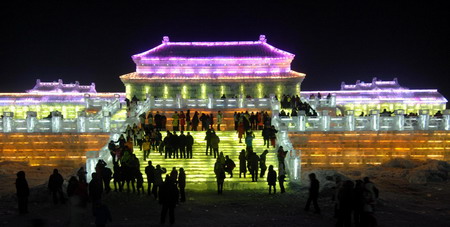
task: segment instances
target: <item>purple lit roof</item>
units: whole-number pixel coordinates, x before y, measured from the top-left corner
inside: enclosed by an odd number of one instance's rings
[[[370,84],[363,81],[357,80],[355,84],[350,84],[348,85],[343,82],[341,84],[341,90],[376,90],[395,89],[393,90],[400,89],[404,89],[398,82],[397,78],[395,78],[391,81],[386,81],[378,80],[375,76]]]
[[[36,84],[31,90],[27,90],[28,93],[53,92],[51,93],[96,93],[95,84],[96,83],[91,83],[91,85],[80,85],[78,81],[74,83],[66,84],[65,85],[61,79],[60,79],[56,82],[57,81],[51,82],[41,82],[40,79],[37,79]]]
[[[141,59],[175,58],[187,59],[194,58],[274,58],[287,58],[292,59],[294,55],[276,48],[266,43],[265,35],[261,35],[259,41],[244,41],[222,42],[170,42],[167,36],[165,36],[162,44],[148,51],[132,56],[135,61]]]

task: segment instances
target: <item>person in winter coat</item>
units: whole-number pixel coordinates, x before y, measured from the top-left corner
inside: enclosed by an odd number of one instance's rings
[[[230,174],[230,178],[234,177],[233,176],[233,172],[232,172],[236,165],[235,164],[233,160],[228,157],[230,156],[226,155],[225,158],[225,163],[224,168],[225,172],[229,173]]]
[[[319,193],[319,189],[320,185],[318,179],[317,181],[316,176],[314,173],[310,173],[309,176],[310,181],[309,196],[305,207],[305,211],[309,211],[310,206],[311,202],[313,202],[315,213],[320,214],[320,209],[317,202]]]
[[[223,119],[223,115],[221,111],[218,111],[217,118],[217,131],[221,131],[220,126],[222,123]]]
[[[239,161],[240,167],[239,166],[240,171],[239,173],[239,177],[240,179],[243,172],[244,178],[246,178],[247,167],[246,166],[247,160],[245,150],[243,150],[245,149],[241,150],[239,157]]]
[[[65,201],[64,194],[63,195],[62,187],[64,180],[61,174],[59,174],[58,169],[54,169],[53,172],[53,174],[49,177],[48,188],[52,194],[54,204],[57,204],[60,200],[64,205]]]
[[[159,202],[162,206],[160,221],[161,224],[164,224],[167,213],[168,211],[169,213],[169,220],[170,224],[174,224],[175,220],[175,216],[174,211],[176,204],[178,203],[179,193],[178,189],[175,182],[173,182],[172,178],[168,175],[167,174],[165,181],[161,186],[159,194]]]
[[[268,152],[268,150],[264,150],[262,154],[259,156],[260,158],[259,162],[261,171],[260,172],[260,178],[263,178],[267,169],[266,162],[266,156]]]
[[[251,152],[249,156],[249,166],[250,172],[252,176],[252,182],[257,182],[258,180],[258,175],[259,163],[259,159],[258,155],[254,152]]]
[[[217,158],[219,149],[220,138],[218,137],[214,131],[212,131],[211,138],[211,146],[214,154],[214,158]]]
[[[155,169],[153,165],[152,166],[152,161],[148,161],[148,165],[145,169],[145,172],[147,176],[148,187],[147,190],[147,194],[150,195],[150,192],[152,184],[154,184],[155,180]]]
[[[217,160],[214,166],[214,171],[216,176],[218,189],[218,194],[222,194],[223,192],[223,186],[225,178],[226,177],[224,168],[222,163],[219,162],[219,160]]]
[[[16,189],[16,195],[18,199],[18,204],[19,214],[24,214],[28,213],[28,205],[29,189],[27,181],[25,177],[25,173],[24,171],[20,171],[16,174],[17,178],[15,183]]]
[[[188,158],[192,159],[193,155],[192,155],[193,153],[192,146],[193,148],[194,140],[191,134],[190,133],[189,131],[186,136],[186,148],[187,158]]]
[[[160,165],[157,165],[155,171],[155,179],[154,184],[152,190],[153,196],[154,194],[155,199],[158,198],[158,191],[159,187],[161,187],[163,183],[162,176],[163,173],[166,173],[166,169],[161,167]]]
[[[179,123],[181,127],[181,130],[182,132],[185,131],[186,117],[186,116],[182,110],[179,115]]]
[[[174,131],[179,131],[179,116],[176,110],[175,112],[172,116],[173,121],[172,119],[173,132]]]
[[[269,168],[267,177],[267,181],[269,186],[269,194],[271,194],[271,189],[273,186],[273,193],[276,194],[276,186],[277,174],[275,170],[274,169],[273,165],[270,165]]]
[[[180,193],[180,200],[181,202],[185,202],[186,200],[185,192],[186,182],[186,175],[183,167],[179,169],[178,181],[178,185]]]

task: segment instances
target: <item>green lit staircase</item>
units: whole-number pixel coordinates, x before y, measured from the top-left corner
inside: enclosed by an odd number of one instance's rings
[[[134,152],[139,159],[141,164],[141,171],[146,182],[145,168],[148,160],[151,160],[154,166],[159,165],[167,169],[168,175],[174,166],[178,170],[182,167],[186,171],[187,189],[195,190],[216,189],[216,180],[214,172],[214,165],[215,161],[214,156],[205,156],[206,150],[205,131],[189,131],[194,138],[193,155],[193,159],[166,159],[158,152],[152,150],[147,161],[143,161],[143,152],[137,147],[134,148]],[[223,152],[224,156],[227,155],[235,162],[236,167],[233,171],[233,179],[226,174],[227,178],[225,179],[224,190],[237,189],[268,189],[266,180],[267,174],[267,170],[263,179],[258,178],[258,182],[251,182],[251,174],[247,172],[246,178],[239,178],[239,152],[245,148],[244,138],[240,144],[235,131],[215,131],[220,138],[219,152]],[[263,145],[263,140],[261,136],[261,131],[255,131],[256,137],[253,142],[255,152],[259,155],[266,149]],[[274,148],[270,147],[266,162],[267,166],[273,165],[278,175],[278,168],[276,154]],[[163,137],[167,134],[164,132]]]

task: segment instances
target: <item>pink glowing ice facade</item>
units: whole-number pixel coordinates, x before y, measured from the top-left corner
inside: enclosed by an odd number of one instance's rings
[[[54,104],[58,103],[62,104],[79,105],[84,105],[86,98],[106,100],[113,100],[117,97],[125,97],[125,93],[117,92],[107,92],[97,93],[94,82],[89,85],[82,85],[77,81],[74,83],[63,84],[63,80],[59,79],[58,81],[48,82],[43,82],[38,78],[35,85],[32,89],[26,91],[25,93],[0,93],[0,106],[7,106],[14,105],[21,106],[45,104]]]
[[[147,93],[160,97],[173,97],[177,94],[183,93],[184,98],[201,98],[208,94],[218,97],[224,95],[228,97],[240,95],[256,97],[262,97],[271,94],[279,94],[283,91],[289,93],[299,93],[300,85],[306,74],[291,70],[291,64],[295,55],[277,48],[267,43],[266,37],[261,34],[258,41],[200,42],[171,42],[167,36],[163,37],[162,44],[147,51],[131,56],[136,66],[136,71],[120,77],[126,88],[126,93],[128,97],[136,96],[142,98]]]
[[[53,93],[97,93],[95,87],[95,83],[91,83],[91,85],[82,85],[77,81],[75,81],[75,83],[64,84],[62,79],[57,80],[59,81],[47,82],[43,82],[39,79],[36,80],[36,85],[31,89],[26,92],[31,93],[40,93],[44,92]]]
[[[317,96],[318,93],[321,93],[322,97],[326,97],[329,93],[336,95],[336,105],[359,104],[371,104],[394,103],[414,105],[420,104],[444,105],[448,102],[446,98],[435,89],[411,89],[400,86],[400,85],[396,77],[391,81],[384,81],[373,78],[372,82],[368,83],[359,80],[354,84],[345,84],[343,81],[341,85],[341,90],[333,91],[302,91],[301,96],[308,98],[312,95]]]
[[[123,81],[134,78],[154,80],[160,78],[168,79],[187,78],[221,79],[246,78],[279,78],[304,77],[304,74],[293,72],[290,67],[292,61],[295,55],[276,48],[267,43],[265,36],[261,35],[258,41],[211,42],[171,42],[166,35],[163,39],[162,44],[154,48],[139,54],[133,55],[132,58],[136,65],[136,70],[135,74],[127,74],[121,77]]]

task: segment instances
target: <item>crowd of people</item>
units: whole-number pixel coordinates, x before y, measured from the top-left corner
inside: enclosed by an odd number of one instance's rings
[[[102,197],[111,191],[110,182],[112,173],[104,161],[99,160],[92,175],[92,180],[87,184],[85,171],[82,166],[77,172],[77,176],[70,177],[66,191],[67,199],[63,190],[64,179],[56,168],[49,177],[48,188],[52,195],[54,203],[64,203],[68,200],[71,208],[70,216],[72,224],[82,222],[79,210],[85,210],[90,201],[96,225],[103,225],[113,220],[108,207],[102,201]],[[332,200],[334,204],[334,216],[337,220],[336,225],[340,227],[353,226],[376,226],[377,221],[374,216],[375,208],[379,195],[379,191],[373,182],[367,177],[362,180],[347,180],[343,181],[340,177],[336,177]],[[148,182],[146,191],[141,182],[137,181],[137,193],[142,192],[154,197],[162,205],[160,223],[164,224],[168,212],[170,225],[175,222],[174,210],[176,205],[186,201],[185,189],[186,185],[186,174],[183,168],[178,169],[173,167],[170,173],[163,167],[159,165],[153,166],[152,161],[148,161],[145,171]],[[268,152],[266,149],[259,157],[249,146],[246,150],[242,150],[239,157],[240,167],[240,177],[243,172],[244,176],[248,170],[252,176],[252,181],[258,181],[258,177],[263,178],[267,169],[265,161]],[[217,193],[222,195],[224,181],[227,173],[233,178],[233,169],[237,166],[229,156],[220,152],[214,166],[214,170],[217,180]],[[28,213],[28,198],[30,193],[24,170],[17,173],[16,184],[19,214]],[[309,193],[304,210],[309,211],[312,202],[315,213],[320,214],[321,210],[318,203],[320,184],[314,173],[309,173],[310,182]],[[280,164],[278,177],[273,165],[269,165],[267,175],[267,181],[269,188],[269,194],[276,193],[276,181],[278,180],[281,192],[285,192],[284,184],[285,174],[285,167]],[[286,153],[281,146],[278,150],[279,162],[283,161]],[[122,191],[126,180],[117,182],[120,187],[116,188],[116,178],[114,181],[115,191]],[[164,173],[166,179],[163,181]],[[132,185],[136,182],[131,181]],[[129,185],[127,185],[129,193]]]

